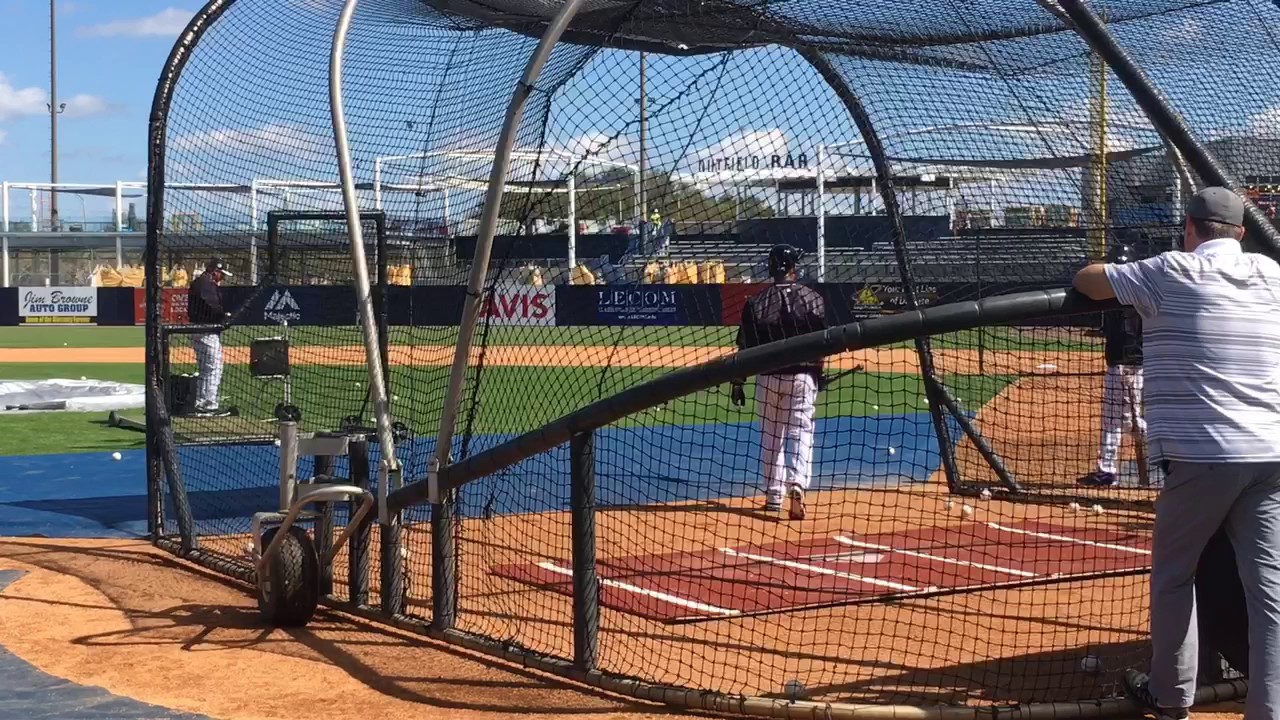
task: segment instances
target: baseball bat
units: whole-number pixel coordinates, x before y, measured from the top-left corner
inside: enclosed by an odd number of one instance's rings
[[[1145,439],[1135,430],[1133,434],[1135,445],[1135,461],[1137,465],[1139,484],[1142,487],[1150,487],[1150,482],[1149,471],[1147,459],[1147,451]]]
[[[861,364],[857,364],[854,368],[837,373],[836,374],[824,377],[824,384],[828,386],[839,380],[851,375],[864,371],[864,366]]]

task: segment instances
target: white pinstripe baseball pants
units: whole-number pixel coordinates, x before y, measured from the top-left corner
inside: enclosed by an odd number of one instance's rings
[[[219,334],[215,333],[193,335],[192,343],[196,358],[198,374],[196,409],[201,410],[218,408],[218,395],[223,369],[223,352]]]
[[[762,423],[762,471],[767,501],[780,502],[788,486],[795,485],[807,490],[810,484],[814,431],[814,417],[817,388],[814,378],[807,374],[758,376],[756,386],[756,398]]]
[[[1118,472],[1118,454],[1124,432],[1132,429],[1142,436],[1146,436],[1146,422],[1142,413],[1143,370],[1141,366],[1118,365],[1108,367],[1104,377],[1102,407],[1102,428],[1097,461],[1097,470],[1114,474]]]

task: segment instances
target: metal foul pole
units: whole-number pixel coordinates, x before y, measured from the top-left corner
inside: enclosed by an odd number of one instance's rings
[[[509,104],[497,146],[478,232],[477,243],[467,289],[467,296],[441,418],[434,463],[437,470],[448,464],[456,419],[477,318],[482,305],[483,295],[497,222],[517,133],[524,108],[538,78],[555,45],[581,5],[583,0],[565,0],[557,14],[548,26],[530,59]],[[430,502],[437,505],[442,501],[437,474],[429,474]]]
[[[342,96],[342,64],[348,32],[358,0],[346,0],[335,34],[330,59],[330,97],[332,121],[343,200],[349,228],[353,277],[356,285],[357,305],[368,367],[369,391],[375,417],[377,438],[381,452],[380,469],[385,473],[379,482],[380,516],[385,520],[385,498],[388,493],[388,477],[399,472],[390,422],[387,392],[370,287],[360,211],[352,169],[352,163]]]

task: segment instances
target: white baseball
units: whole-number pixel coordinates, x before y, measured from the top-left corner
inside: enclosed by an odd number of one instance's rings
[[[990,489],[983,489],[979,497],[983,500],[989,500],[993,497]]]
[[[875,404],[872,406],[874,410],[879,410],[880,408],[881,407],[877,404]]]
[[[950,500],[946,500],[943,505],[945,510],[951,510],[955,504]]]
[[[896,448],[895,448],[891,446],[888,449],[888,454],[892,456],[896,454]]]
[[[278,439],[274,439],[273,443],[276,447],[280,447],[282,442]]]
[[[122,455],[120,452],[116,451],[117,452],[113,452],[111,456],[113,460],[118,461],[122,459]]]
[[[1077,512],[1081,510],[1081,505],[1076,502],[1071,502],[1068,507],[1072,511]]]
[[[1105,511],[1101,505],[1096,504],[1092,506],[1091,511],[1096,514],[1101,514]]]
[[[974,509],[970,506],[966,504],[962,506],[961,510],[962,514],[966,517],[972,517],[974,513]]]
[[[784,690],[788,698],[796,699],[803,696],[805,692],[805,687],[800,681],[792,679],[786,682],[784,686]]]
[[[87,379],[87,377],[85,376],[81,376],[80,379],[82,381],[86,381]]]
[[[1099,673],[1102,669],[1102,662],[1097,656],[1091,655],[1086,655],[1080,659],[1080,667],[1082,671],[1089,673]]]

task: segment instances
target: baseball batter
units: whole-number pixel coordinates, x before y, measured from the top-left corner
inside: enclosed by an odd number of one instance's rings
[[[1103,384],[1101,437],[1095,470],[1077,481],[1079,485],[1090,487],[1112,487],[1117,480],[1119,448],[1126,430],[1132,433],[1136,449],[1141,484],[1146,485],[1146,425],[1142,410],[1143,376],[1143,346],[1141,317],[1131,308],[1103,313],[1102,327],[1107,367]],[[1113,248],[1108,255],[1108,262],[1114,264],[1128,263],[1135,259],[1132,247],[1121,245]]]
[[[816,397],[822,378],[822,362],[789,366],[759,377],[756,384],[756,400],[762,427],[761,446],[766,512],[780,512],[785,494],[790,519],[801,520],[806,517],[805,492],[810,486]],[[796,283],[801,251],[789,245],[777,245],[768,254],[768,272],[774,283],[747,301],[744,307],[737,339],[738,349],[745,349],[824,329],[826,325],[824,303],[817,291]],[[733,383],[731,396],[734,405],[745,406],[744,379]]]

